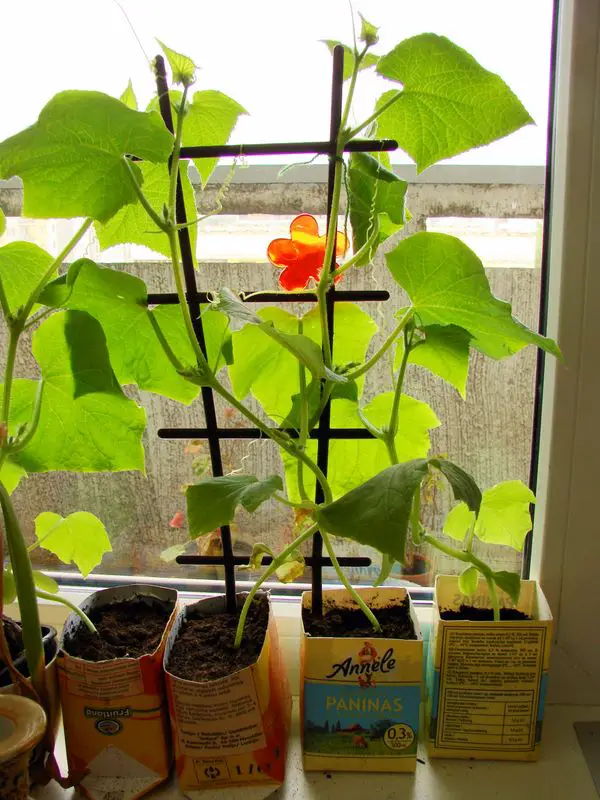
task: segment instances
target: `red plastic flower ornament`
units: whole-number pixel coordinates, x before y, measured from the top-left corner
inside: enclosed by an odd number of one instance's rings
[[[274,239],[268,247],[267,254],[269,261],[274,265],[283,270],[279,277],[279,282],[282,288],[288,291],[307,288],[311,278],[318,282],[322,268],[326,246],[326,236],[319,236],[318,223],[312,215],[302,214],[294,219],[290,226],[290,239]],[[336,245],[336,257],[343,256],[348,248],[348,241],[346,236],[338,231]]]
[[[169,524],[170,528],[180,528],[184,526],[185,522],[185,516],[183,511],[177,511],[171,520]]]

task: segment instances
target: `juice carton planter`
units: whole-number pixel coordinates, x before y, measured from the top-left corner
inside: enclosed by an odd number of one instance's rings
[[[429,753],[433,757],[535,761],[539,753],[552,633],[552,618],[547,602],[535,581],[523,581],[517,609],[530,616],[530,620],[490,622],[444,620],[440,618],[440,610],[456,610],[463,604],[484,608],[492,607],[485,579],[481,578],[476,594],[469,599],[460,593],[457,577],[439,576],[436,581],[433,624],[428,665],[428,685]],[[501,607],[515,606],[507,595],[500,592]]]
[[[159,646],[153,653],[136,658],[119,658],[108,661],[93,662],[71,656],[61,649],[58,659],[59,686],[62,706],[69,771],[74,778],[83,778],[78,786],[91,800],[133,800],[145,794],[168,777],[172,759],[162,662],[167,636],[176,615],[177,591],[159,587],[137,584],[95,592],[81,606],[85,612],[117,602],[148,598],[165,604],[171,613]],[[77,614],[71,614],[65,624],[62,641],[83,623]]]
[[[269,621],[262,650],[256,662],[230,675],[210,681],[197,682],[180,678],[167,671],[168,659],[178,634],[188,614],[200,610],[204,613],[222,613],[225,608],[225,597],[214,597],[201,600],[182,609],[170,634],[165,653],[165,675],[170,709],[177,775],[180,790],[190,798],[200,797],[207,787],[228,787],[265,784],[275,787],[283,783],[291,714],[291,694],[281,654],[273,611],[269,605]],[[238,605],[244,604],[246,593],[238,593]],[[202,652],[198,652],[198,660],[203,658]],[[265,595],[257,592],[257,598]]]
[[[302,640],[301,716],[304,768],[309,771],[409,772],[415,771],[418,738],[422,672],[422,657],[423,643],[412,604],[409,611],[418,639],[410,640],[378,638],[376,634],[367,638],[312,637],[304,633]],[[407,593],[404,589],[386,588],[382,589],[358,589],[359,594],[373,611],[405,600]],[[357,607],[346,589],[323,592],[324,604],[328,610],[337,607]],[[311,609],[311,592],[306,592],[302,599],[303,609]]]

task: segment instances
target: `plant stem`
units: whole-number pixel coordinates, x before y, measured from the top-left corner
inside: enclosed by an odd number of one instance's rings
[[[414,313],[412,308],[409,308],[398,325],[387,338],[380,349],[363,364],[355,370],[347,374],[346,377],[349,381],[354,380],[362,375],[374,366],[383,356],[389,349],[410,320]]]
[[[499,600],[496,585],[494,579],[490,575],[485,575],[486,581],[489,589],[493,612],[493,618],[495,622],[500,622],[500,611]]]
[[[28,445],[33,438],[37,430],[41,413],[41,408],[45,383],[43,379],[39,380],[35,399],[32,419],[24,435],[10,447],[12,453],[20,452]]]
[[[395,95],[372,114],[363,122],[348,132],[348,139],[354,138],[356,136],[373,122],[402,96],[403,91],[398,91],[396,95]]]
[[[210,373],[210,368],[197,339],[193,325],[191,315],[187,301],[183,277],[178,248],[177,235],[174,229],[170,229],[168,233],[171,253],[172,268],[181,311],[188,336],[191,345],[198,363],[207,373]]]
[[[410,340],[404,327],[404,349],[400,368],[394,392],[393,402],[388,427],[386,431],[384,440],[393,465],[399,462],[395,440],[398,431],[399,419],[399,410],[405,374],[409,356],[411,351]]]
[[[39,296],[56,271],[63,263],[66,258],[81,239],[93,223],[92,218],[87,218],[72,238],[54,260],[31,294],[19,315],[24,324],[29,316],[33,307],[37,301]]]
[[[359,250],[354,255],[335,270],[333,271],[332,276],[334,279],[343,274],[347,270],[352,267],[367,253],[368,253],[376,241],[379,235],[379,231],[377,225],[367,240]]]
[[[300,412],[300,427],[299,446],[303,449],[305,448],[308,436],[308,406],[307,395],[306,372],[303,364],[299,360],[298,364],[299,370],[299,390]],[[299,493],[303,501],[309,501],[304,482],[304,464],[299,458],[297,461],[297,477]],[[303,324],[301,318],[298,322],[298,332],[301,336],[303,332]]]
[[[18,341],[22,330],[22,326],[14,322],[9,328],[9,339],[5,369],[5,374],[2,409],[2,417],[1,421],[7,424],[9,420],[11,397],[13,382],[14,370]]]
[[[321,531],[322,538],[333,566],[340,580],[353,599],[366,616],[375,631],[381,631],[381,627],[376,617],[361,597],[359,593],[354,589],[343,572],[336,557],[329,535]]]
[[[0,497],[11,564],[15,581],[20,612],[24,647],[33,687],[41,698],[47,697],[44,669],[44,655],[33,572],[22,532],[9,495],[4,485],[0,481]]]
[[[170,346],[152,311],[148,308],[147,312],[149,321],[162,348],[169,361],[177,372],[185,372],[185,367],[179,360]]]
[[[0,279],[0,308],[4,317],[6,323],[9,325],[12,317],[10,310],[2,281]]]
[[[294,509],[309,510],[316,508],[316,504],[309,501],[299,503],[291,501],[281,495],[275,493],[272,498],[274,499],[282,504]]]
[[[248,594],[241,611],[236,632],[234,643],[234,648],[237,649],[241,646],[244,628],[248,612],[255,596],[260,586],[284,564],[288,556],[294,552],[300,544],[311,537],[318,529],[318,525],[314,523],[279,554],[266,569],[262,576],[258,579]]]
[[[332,501],[332,494],[326,477],[316,463],[303,451],[293,444],[291,440],[283,439],[284,435],[277,429],[266,425],[216,380],[211,387],[241,413],[267,436],[286,452],[300,460],[312,471],[322,487],[326,504]]]
[[[124,155],[123,161],[135,192],[141,204],[148,215],[160,230],[168,234],[170,228],[169,223],[158,214],[152,207],[145,195],[138,181],[132,165],[128,158]]]
[[[78,615],[92,633],[97,633],[97,629],[83,610],[68,600],[59,595],[46,592],[36,587],[36,595],[42,599],[62,604]]]
[[[175,211],[177,187],[179,172],[180,153],[181,149],[183,133],[183,125],[185,114],[185,106],[189,87],[186,84],[183,91],[180,105],[176,112],[176,126],[173,151],[171,156],[170,175],[170,181],[168,203],[168,207],[171,213],[171,222],[176,225],[176,216]]]

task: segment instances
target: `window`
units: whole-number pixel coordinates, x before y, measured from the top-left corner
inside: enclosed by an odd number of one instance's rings
[[[383,52],[402,38],[427,29],[442,33],[468,48],[486,67],[503,74],[539,123],[497,143],[425,172],[408,190],[413,228],[449,232],[465,240],[483,258],[494,293],[512,303],[515,315],[534,328],[539,315],[540,263],[552,4],[550,0],[522,4],[510,0],[491,8],[474,0],[452,3],[430,1],[409,10],[370,0],[363,11],[384,29]],[[242,120],[233,138],[238,142],[326,137],[329,99],[329,60],[318,39],[351,37],[346,3],[304,3],[300,13],[293,7],[264,0],[250,9],[236,4],[236,24],[225,30],[218,18],[223,9],[195,11],[182,2],[170,4],[168,15],[158,9],[141,13],[142,3],[123,3],[145,47],[154,48],[151,32],[202,59],[201,86],[219,88],[237,99],[254,114]],[[177,512],[184,509],[183,489],[208,463],[205,442],[159,439],[157,429],[204,425],[200,401],[188,409],[168,400],[132,389],[131,394],[146,407],[149,423],[146,435],[147,474],[87,475],[53,474],[31,477],[16,497],[23,518],[32,521],[40,511],[90,510],[104,520],[111,533],[113,549],[98,572],[110,575],[144,575],[181,580],[220,581],[222,568],[179,567],[160,558],[161,550],[186,538],[186,530],[170,526]],[[530,348],[503,363],[474,358],[465,402],[456,392],[422,370],[411,368],[406,389],[417,399],[427,399],[443,425],[431,431],[431,452],[447,454],[471,471],[484,487],[509,478],[528,480],[531,454],[536,356]],[[318,163],[296,167],[278,179],[279,166],[254,160],[238,166],[224,200],[224,214],[210,218],[199,229],[200,288],[209,290],[225,285],[237,291],[273,288],[273,269],[264,262],[264,251],[270,239],[286,234],[291,217],[302,211],[325,214],[325,168]],[[69,15],[71,29],[104,31],[80,53],[40,39],[31,94],[24,103],[20,94],[15,116],[0,122],[1,139],[28,124],[47,97],[72,82],[71,63],[78,63],[78,86],[120,94],[129,75],[150,91],[146,65],[117,6],[98,9],[96,19],[84,18],[75,2],[54,3],[53,14]],[[279,549],[291,536],[293,516],[281,506],[268,504],[255,515],[240,513],[233,530],[235,554],[246,555],[257,538]],[[25,237],[56,253],[69,236],[71,221],[26,221],[18,215],[20,189],[12,185],[0,190],[0,201],[11,218],[2,243]],[[145,279],[150,292],[173,291],[160,255],[129,246],[101,254],[92,236],[76,252],[119,266]],[[262,475],[281,470],[279,458],[271,442],[222,442],[225,471],[240,470]],[[346,288],[386,288],[393,295],[390,301],[372,306],[382,330],[389,330],[402,298],[379,258],[373,269],[349,273]],[[393,577],[429,587],[436,572],[454,572],[458,565],[437,554],[411,550],[407,568]],[[426,524],[439,530],[450,500],[443,488],[433,486],[428,504]],[[522,558],[511,549],[499,554],[495,548],[492,562],[497,569],[519,570]],[[386,386],[390,364],[382,364],[365,388],[365,399]],[[262,35],[271,42],[268,50],[245,37],[253,27],[245,17],[263,20]],[[377,557],[372,567],[350,571],[353,583],[370,583],[377,572]],[[207,554],[219,552],[218,536],[210,536],[188,547]],[[244,424],[238,414],[218,405],[220,423],[226,427]],[[338,554],[374,555],[352,543],[338,543]],[[415,177],[403,153],[393,159],[402,175]],[[174,8],[185,9],[187,23],[169,27]],[[110,32],[117,39],[108,63],[104,50]],[[27,3],[9,11],[16,23],[26,11]],[[199,44],[197,30],[221,32]],[[52,568],[50,559],[37,550],[36,563]],[[30,374],[33,365],[24,359],[19,365],[22,375]],[[214,190],[210,186],[200,201],[210,206]],[[40,69],[48,58],[57,62],[57,70]],[[226,163],[216,173],[217,181],[229,173]],[[294,90],[300,76],[309,93]],[[374,94],[367,89],[358,106]]]

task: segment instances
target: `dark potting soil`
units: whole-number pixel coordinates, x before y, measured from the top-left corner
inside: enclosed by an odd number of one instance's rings
[[[440,611],[440,617],[444,620],[492,621],[493,621],[493,610],[490,608],[481,608],[462,604],[458,610],[445,609]],[[516,621],[531,620],[531,617],[517,609],[505,608],[500,608],[500,621]]]
[[[261,597],[253,602],[247,616],[241,646],[238,650],[233,647],[240,612],[234,615],[227,612],[213,614],[202,614],[197,611],[187,617],[180,630],[170,655],[167,666],[168,671],[178,677],[193,681],[211,681],[234,673],[256,662],[263,646],[268,624],[269,607],[267,597]]]
[[[381,632],[375,632],[361,609],[340,608],[332,605],[328,608],[325,602],[324,614],[323,618],[314,618],[308,609],[303,609],[303,619],[305,631],[312,637],[377,638],[412,639],[417,638],[409,612],[409,601],[407,597],[403,602],[376,610],[374,613],[382,628]]]
[[[88,614],[97,629],[97,633],[93,633],[82,623],[72,637],[65,637],[64,648],[69,655],[95,662],[124,657],[136,658],[154,652],[159,644],[172,609],[160,603],[146,600],[135,600],[124,602],[118,602],[94,609]]]

